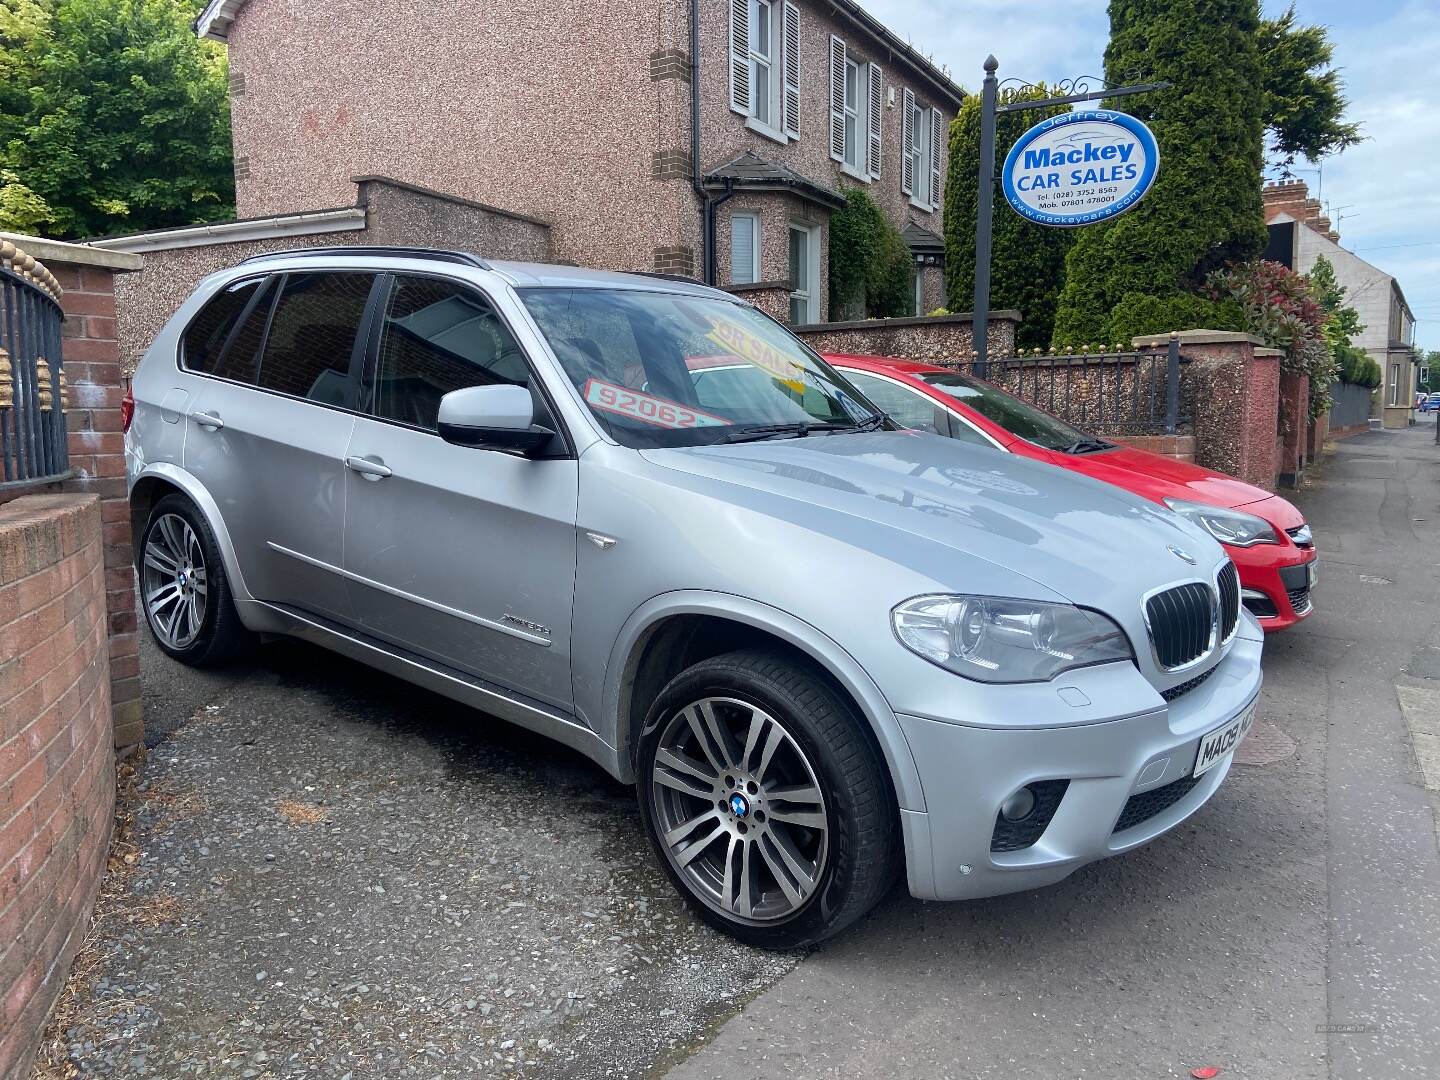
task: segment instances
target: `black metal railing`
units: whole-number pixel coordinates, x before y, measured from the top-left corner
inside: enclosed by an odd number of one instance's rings
[[[1192,404],[1182,389],[1181,366],[1189,361],[1181,354],[1178,338],[1172,338],[1167,349],[1098,351],[1063,354],[1036,352],[990,357],[983,370],[984,378],[1013,394],[1056,415],[1084,431],[1117,436],[1178,434],[1190,430]],[[974,361],[943,361],[968,373],[980,374]]]
[[[9,241],[0,241],[0,484],[28,483],[58,478],[69,472],[65,411],[68,401],[63,367],[61,326],[65,318],[59,303],[60,290],[57,280],[37,261]]]

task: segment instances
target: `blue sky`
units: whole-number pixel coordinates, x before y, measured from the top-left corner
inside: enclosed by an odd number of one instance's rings
[[[1424,348],[1440,349],[1440,147],[1421,87],[1435,84],[1430,72],[1440,58],[1440,2],[1424,0],[1296,0],[1300,21],[1328,25],[1351,104],[1349,116],[1363,125],[1366,142],[1324,162],[1322,199],[1335,211],[1342,244],[1398,278],[1417,321],[1417,340]],[[984,57],[992,51],[1001,62],[1000,77],[1053,80],[1085,73],[1100,74],[1108,26],[1104,0],[862,0],[863,5],[891,28],[948,67],[956,80],[969,89],[978,86]],[[1315,194],[1323,179],[1314,170],[1296,171]],[[1265,0],[1267,14],[1278,14],[1287,5]]]

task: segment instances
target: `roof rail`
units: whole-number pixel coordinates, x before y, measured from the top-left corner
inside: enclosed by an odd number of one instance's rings
[[[455,250],[393,245],[336,245],[286,249],[259,254],[243,260],[243,264],[272,259],[304,255],[344,255],[406,257],[420,258],[468,265],[487,270],[491,268],[487,261],[472,253]]]
[[[679,274],[655,271],[641,271],[625,271],[625,273],[641,276],[645,276],[660,279],[669,280],[704,286],[705,282],[695,277]]]

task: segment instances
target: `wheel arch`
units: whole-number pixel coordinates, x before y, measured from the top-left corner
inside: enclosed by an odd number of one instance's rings
[[[202,514],[214,535],[224,561],[224,567],[232,594],[238,599],[250,599],[251,595],[245,586],[232,541],[217,503],[196,477],[177,466],[164,462],[148,465],[132,483],[129,497],[131,512],[132,538],[137,561],[140,557],[142,534],[152,506],[168,494],[180,494],[188,498]]]
[[[815,666],[858,710],[884,759],[899,809],[924,811],[924,802],[918,772],[908,745],[887,700],[856,660],[828,635],[787,612],[735,595],[685,590],[653,597],[631,615],[618,635],[606,681],[604,714],[615,718],[616,758],[627,782],[635,777],[634,754],[647,705],[672,676],[699,660],[738,648],[769,644],[793,653]]]

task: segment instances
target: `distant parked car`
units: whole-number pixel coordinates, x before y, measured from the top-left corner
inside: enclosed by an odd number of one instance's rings
[[[1420,411],[1424,413],[1440,411],[1440,392],[1433,392],[1423,398],[1419,406]]]
[[[844,372],[872,400],[902,424],[1058,465],[1115,485],[1162,504],[1205,529],[1222,543],[1239,570],[1244,604],[1268,632],[1290,627],[1313,612],[1311,592],[1316,580],[1316,554],[1310,528],[1299,511],[1286,500],[1230,476],[1175,459],[1116,444],[1081,431],[989,383],[946,368],[882,357],[836,354],[825,357]]]

